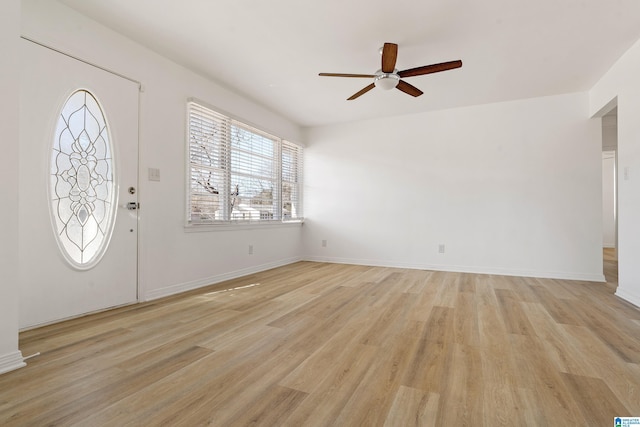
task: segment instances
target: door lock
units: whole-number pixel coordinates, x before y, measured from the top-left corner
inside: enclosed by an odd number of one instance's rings
[[[126,208],[129,210],[134,210],[139,209],[139,203],[135,202],[130,202],[126,204]]]

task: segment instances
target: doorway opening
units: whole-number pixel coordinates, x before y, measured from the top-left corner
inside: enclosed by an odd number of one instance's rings
[[[614,107],[602,117],[602,172],[603,246],[603,271],[607,284],[611,286],[615,289],[618,285],[618,260],[617,247],[618,247],[617,216],[617,107]]]

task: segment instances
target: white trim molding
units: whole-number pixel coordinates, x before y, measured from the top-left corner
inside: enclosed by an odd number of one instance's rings
[[[626,291],[626,290],[618,288],[615,293],[616,296],[636,306],[636,307],[640,307],[640,295],[637,295]]]
[[[396,268],[402,268],[451,272],[513,276],[582,281],[599,282],[606,282],[604,274],[591,274],[564,272],[554,272],[533,270],[511,269],[496,267],[489,268],[485,267],[446,265],[417,264],[380,260],[358,259],[327,257],[306,257],[305,261],[372,266]]]
[[[0,375],[26,366],[21,351],[17,350],[17,351],[3,355],[0,355]]]
[[[193,281],[178,284],[151,291],[141,296],[140,302],[148,301],[177,294],[188,291],[230,280],[256,273],[302,261],[302,257],[294,257],[254,266]]]

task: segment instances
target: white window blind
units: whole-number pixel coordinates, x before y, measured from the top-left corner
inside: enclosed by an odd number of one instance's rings
[[[203,106],[195,102],[188,102],[189,191],[187,216],[189,224],[200,224],[230,222],[264,222],[302,220],[301,207],[302,148]]]
[[[302,148],[295,144],[283,140],[281,155],[281,182],[282,188],[281,192],[282,210],[283,219],[288,220],[302,219],[302,184],[301,180],[302,174]]]

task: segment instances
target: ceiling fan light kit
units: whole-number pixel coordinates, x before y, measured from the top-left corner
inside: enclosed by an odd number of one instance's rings
[[[375,86],[384,90],[390,90],[396,88],[401,78],[395,73],[382,73],[380,69],[376,74],[374,81]]]
[[[463,65],[461,60],[452,61],[413,68],[401,71],[398,71],[395,67],[397,56],[398,45],[393,43],[385,43],[381,50],[382,58],[381,62],[382,64],[381,68],[374,75],[366,74],[326,73],[320,73],[319,76],[362,78],[373,78],[373,83],[367,86],[347,99],[352,100],[357,98],[375,87],[385,90],[389,90],[396,88],[403,92],[415,97],[422,95],[424,93],[414,86],[402,80],[404,78],[434,73],[459,68]]]

